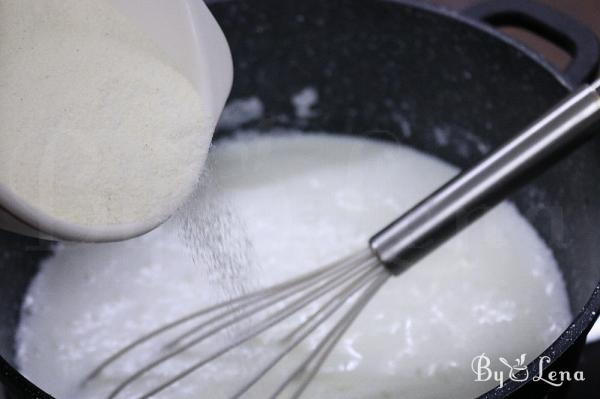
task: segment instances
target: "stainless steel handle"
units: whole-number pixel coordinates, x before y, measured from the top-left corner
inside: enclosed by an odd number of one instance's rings
[[[600,119],[600,79],[591,84],[580,89],[563,101],[517,136],[492,153],[473,167],[463,172],[448,182],[428,197],[371,238],[370,246],[375,255],[395,274],[399,274],[501,201],[512,191],[528,180],[537,172],[547,168],[549,164],[556,161],[591,135],[590,125]]]

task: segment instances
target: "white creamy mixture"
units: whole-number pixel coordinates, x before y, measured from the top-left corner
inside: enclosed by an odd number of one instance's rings
[[[0,183],[17,197],[26,201],[47,215],[77,224],[104,225],[162,221],[176,209],[191,190],[207,153],[212,133],[205,128],[211,124],[203,119],[201,101],[191,82],[170,64],[155,45],[106,0],[0,0]]]
[[[278,133],[264,136],[245,133],[242,137],[217,144],[212,153],[213,201],[226,205],[236,217],[225,216],[231,234],[221,227],[219,239],[210,244],[226,248],[245,234],[248,245],[231,247],[242,252],[219,268],[192,260],[192,255],[207,248],[191,248],[181,234],[180,218],[139,239],[114,244],[61,246],[46,262],[29,290],[18,335],[18,362],[25,375],[61,399],[101,398],[141,362],[130,358],[111,368],[83,392],[77,390],[82,377],[109,354],[150,329],[221,298],[221,287],[207,281],[207,270],[225,275],[241,273],[250,286],[273,284],[363,248],[370,236],[457,172],[453,167],[403,146],[374,141],[322,134],[302,135]],[[571,319],[564,283],[550,251],[512,204],[504,203],[401,276],[390,280],[371,302],[334,351],[304,397],[309,398],[470,398],[492,388],[494,383],[473,382],[471,359],[484,352],[491,358],[516,359],[524,352],[531,361],[565,329]],[[238,387],[269,351],[266,338],[199,371],[158,397],[167,398],[218,398]],[[195,356],[189,355],[175,363],[154,372],[144,382],[146,388],[157,384],[163,374]],[[317,342],[311,338],[291,360],[297,359]],[[285,370],[277,370],[267,382],[282,381]],[[261,386],[254,397],[264,398],[274,387],[268,390]],[[157,353],[149,349],[137,354],[143,358]]]

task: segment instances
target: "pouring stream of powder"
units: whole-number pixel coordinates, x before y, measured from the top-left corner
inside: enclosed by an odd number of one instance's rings
[[[206,167],[195,191],[177,214],[174,221],[180,228],[180,235],[190,251],[192,260],[202,271],[215,292],[218,299],[224,300],[239,296],[256,287],[256,281],[252,281],[252,277],[259,271],[253,256],[252,245],[248,238],[244,223],[235,212],[228,200],[226,193],[221,190],[218,182],[212,175],[211,160],[209,156]]]

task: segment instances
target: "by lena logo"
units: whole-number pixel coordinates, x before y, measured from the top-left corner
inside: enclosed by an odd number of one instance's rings
[[[523,354],[512,363],[503,357],[498,357],[498,362],[502,365],[502,369],[493,369],[491,360],[484,352],[474,358],[471,364],[472,370],[476,377],[474,381],[479,382],[491,381],[492,380],[498,383],[501,388],[504,385],[505,381],[510,380],[518,382],[522,382],[529,379],[529,370],[527,369],[526,354]],[[583,371],[576,371],[572,373],[569,371],[551,371],[544,375],[542,370],[544,365],[550,363],[551,359],[547,356],[539,357],[538,374],[532,377],[532,381],[540,381],[556,387],[562,386],[565,382],[574,381],[585,381]]]

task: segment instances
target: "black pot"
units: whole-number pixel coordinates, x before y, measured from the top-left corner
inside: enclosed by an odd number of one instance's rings
[[[593,34],[570,19],[528,1],[496,0],[467,11],[470,17],[406,1],[332,0],[234,0],[212,2],[211,7],[227,36],[234,56],[236,76],[231,99],[258,96],[265,105],[265,118],[245,125],[267,131],[274,126],[337,132],[352,135],[367,135],[405,143],[463,167],[468,166],[522,128],[568,93],[573,88],[591,77],[598,65],[598,44]],[[565,161],[551,169],[511,198],[552,249],[566,281],[572,311],[575,316],[573,323],[544,354],[553,360],[545,369],[569,370],[574,367],[586,335],[600,309],[600,227],[600,185],[595,182],[600,173],[600,140],[593,140]],[[0,377],[9,398],[51,398],[11,367],[14,356],[13,338],[24,293],[41,260],[50,253],[50,243],[0,232]],[[477,19],[493,24],[517,25],[534,31],[550,39],[573,55],[574,59],[564,75],[533,53]],[[564,393],[545,384],[528,381],[524,383],[510,382],[482,396],[487,398],[512,397],[561,397]],[[318,90],[319,98],[314,117],[307,119],[296,118],[290,99],[292,95],[309,86]],[[447,133],[449,140],[443,147],[436,142],[434,133],[440,129]],[[538,360],[529,365],[530,376],[538,374]],[[220,129],[217,138],[231,133]]]

